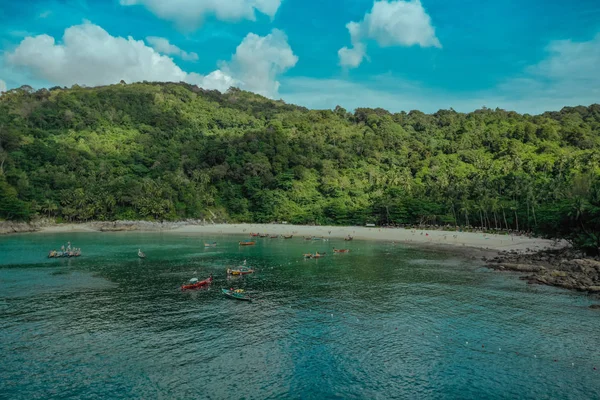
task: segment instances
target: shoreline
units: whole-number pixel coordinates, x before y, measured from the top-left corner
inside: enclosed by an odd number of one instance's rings
[[[566,242],[560,242],[544,239],[512,235],[489,234],[481,232],[466,232],[435,230],[352,226],[319,226],[275,224],[201,224],[197,221],[166,222],[130,221],[118,221],[116,222],[98,222],[62,224],[42,223],[37,225],[18,224],[26,229],[9,231],[3,233],[29,233],[34,232],[47,234],[77,232],[122,232],[126,231],[176,233],[207,235],[213,234],[240,235],[255,233],[274,235],[293,235],[298,238],[311,237],[321,237],[325,239],[342,239],[350,235],[357,240],[371,240],[392,242],[431,248],[436,248],[463,253],[467,250],[476,250],[490,254],[502,252],[525,254],[535,253],[539,251],[566,247]]]

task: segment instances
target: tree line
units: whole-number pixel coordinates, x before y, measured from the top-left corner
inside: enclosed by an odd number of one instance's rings
[[[600,246],[600,105],[565,107],[561,111],[532,115],[484,108],[470,113],[459,113],[451,109],[428,114],[417,111],[394,113],[381,109],[357,108],[352,114],[339,106],[332,110],[310,110],[233,88],[223,94],[182,83],[141,83],[88,88],[78,87],[35,90],[25,86],[0,95],[0,219],[23,220],[44,216],[63,221],[134,219],[167,220],[194,218],[248,222],[286,221],[299,224],[328,224],[431,225],[525,232],[565,238],[591,252],[597,252]]]

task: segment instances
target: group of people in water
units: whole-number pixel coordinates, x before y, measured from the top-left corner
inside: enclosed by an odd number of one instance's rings
[[[72,247],[70,240],[65,247],[65,245],[61,245],[60,251],[55,250],[51,250],[48,255],[49,258],[66,257],[77,257],[81,255],[81,249],[79,248]]]

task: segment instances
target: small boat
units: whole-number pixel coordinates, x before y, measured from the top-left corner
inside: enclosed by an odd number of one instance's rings
[[[238,245],[243,246],[249,246],[254,245],[257,243],[254,241],[243,241],[238,243],[240,244]]]
[[[325,256],[327,254],[325,253],[318,253],[318,252],[314,254],[312,258],[320,258]]]
[[[211,275],[210,277],[202,281],[198,281],[198,280],[199,279],[195,278],[190,279],[189,284],[183,285],[181,286],[181,290],[186,290],[197,289],[206,285],[210,284],[213,280],[213,276]]]
[[[236,269],[227,268],[227,274],[230,275],[238,276],[250,274],[255,272],[255,270],[244,266],[241,266]]]
[[[250,233],[250,236],[253,237],[258,237],[259,235],[259,233]]]
[[[336,248],[333,249],[334,253],[348,253],[351,251],[348,249],[334,249]]]
[[[305,253],[307,254],[303,254],[304,258],[313,258],[313,254],[311,253]]]
[[[353,236],[348,235],[348,236],[343,239],[346,241],[351,241],[353,240]]]
[[[222,289],[222,293],[226,296],[233,299],[244,301],[252,301],[252,299],[246,296],[244,293],[243,289],[230,290],[226,289]]]
[[[54,250],[49,252],[48,257],[49,258],[62,258],[69,257],[67,258],[74,257],[78,257],[82,254],[81,253],[80,251],[56,251]]]
[[[286,239],[290,239],[294,236],[292,235],[284,235],[283,238]]]
[[[146,258],[146,257],[145,253],[141,252],[141,249],[138,249],[138,257],[142,258]]]
[[[304,239],[308,241],[313,239],[311,238],[313,237],[304,237]]]
[[[268,237],[268,234],[260,234],[261,239],[262,238],[264,238]]]
[[[217,246],[217,242],[212,242],[214,243],[204,243],[204,247],[215,247]]]
[[[275,239],[279,237],[279,235],[271,235],[270,237],[271,239]]]

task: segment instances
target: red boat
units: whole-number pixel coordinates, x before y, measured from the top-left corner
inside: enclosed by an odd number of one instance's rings
[[[249,246],[254,245],[257,243],[253,241],[245,241],[243,242],[239,242],[239,245],[242,246]]]
[[[250,233],[250,236],[253,237],[257,237],[261,234],[257,233]]]
[[[213,279],[212,274],[210,277],[202,281],[198,281],[196,277],[190,280],[190,284],[180,286],[182,290],[186,290],[197,289],[202,287],[211,283]]]

